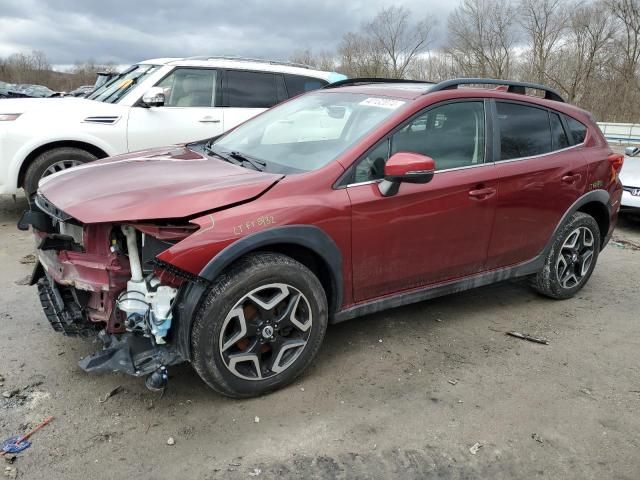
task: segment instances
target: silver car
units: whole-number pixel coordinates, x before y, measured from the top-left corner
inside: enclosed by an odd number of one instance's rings
[[[624,187],[624,190],[621,202],[621,210],[634,211],[640,214],[640,147],[627,147],[625,150],[625,160],[620,175],[620,179]]]

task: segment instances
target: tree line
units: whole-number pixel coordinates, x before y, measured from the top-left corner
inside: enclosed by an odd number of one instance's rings
[[[101,72],[116,72],[116,67],[113,63],[99,64],[92,60],[77,62],[65,72],[54,71],[44,52],[37,50],[27,53],[16,53],[4,58],[0,58],[0,80],[8,83],[21,84],[33,84],[44,85],[55,91],[70,91],[82,85],[93,85],[96,80],[96,73]]]
[[[412,11],[400,6],[385,8],[358,29],[343,36],[336,51],[315,52],[311,50],[296,52],[290,60],[327,70],[336,70],[351,77],[383,77],[417,79],[437,81],[458,77],[477,77],[509,79],[541,83],[555,88],[566,100],[590,111],[601,121],[640,123],[640,0],[521,0],[510,2],[498,0],[462,0],[450,14],[444,26],[438,24],[434,17],[427,15],[417,19]],[[444,40],[437,48],[433,45],[439,33]]]

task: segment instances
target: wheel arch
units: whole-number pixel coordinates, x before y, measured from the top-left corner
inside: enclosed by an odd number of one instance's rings
[[[32,162],[41,154],[57,148],[68,147],[83,149],[96,156],[98,159],[107,157],[109,154],[99,147],[89,142],[74,140],[60,140],[47,143],[39,146],[33,150],[25,157],[20,166],[17,181],[17,188],[22,188],[24,185],[25,176],[28,169]]]
[[[579,207],[576,211],[586,213],[595,219],[599,227],[601,239],[601,247],[604,246],[605,239],[608,233],[610,224],[610,215],[609,210],[605,204],[599,201],[592,200]]]
[[[228,246],[211,259],[199,274],[202,282],[190,282],[181,293],[178,303],[178,321],[174,339],[175,344],[183,358],[191,360],[191,348],[190,339],[193,320],[203,298],[208,290],[208,285],[240,259],[250,254],[262,252],[274,252],[289,256],[309,268],[318,278],[326,292],[329,309],[329,318],[333,317],[342,306],[343,292],[342,257],[340,250],[331,237],[318,227],[306,225],[292,225],[270,229],[247,236]]]
[[[598,224],[601,235],[601,249],[604,247],[611,219],[611,209],[609,205],[610,194],[605,190],[597,189],[586,193],[577,199],[564,214],[554,230],[547,244],[544,249],[538,257],[542,258],[546,257],[552,246],[558,232],[566,222],[570,216],[579,211],[593,216]]]
[[[200,277],[213,281],[235,261],[248,254],[261,251],[275,252],[290,256],[304,265],[317,275],[323,286],[327,295],[330,312],[334,313],[342,304],[343,287],[342,272],[342,255],[336,244],[331,237],[318,227],[306,225],[292,225],[274,228],[253,234],[243,238],[226,247],[207,263],[200,273]]]

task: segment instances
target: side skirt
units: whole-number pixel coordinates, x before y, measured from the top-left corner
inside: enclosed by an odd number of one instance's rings
[[[529,261],[516,265],[466,277],[462,279],[437,284],[424,288],[410,290],[350,307],[335,314],[331,322],[333,324],[338,323],[358,317],[397,307],[419,302],[446,295],[456,293],[502,281],[525,276],[536,273],[542,269],[544,264],[544,256],[540,255]]]

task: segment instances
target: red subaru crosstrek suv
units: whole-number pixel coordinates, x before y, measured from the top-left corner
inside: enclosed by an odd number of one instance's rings
[[[586,284],[615,226],[622,190],[618,175],[624,157],[613,153],[590,114],[564,102],[557,93],[541,85],[486,79],[455,79],[436,84],[353,78],[288,101],[209,141],[138,152],[101,160],[44,178],[34,203],[18,224],[23,230],[31,225],[38,242],[38,263],[33,275],[46,316],[55,329],[66,334],[98,335],[104,348],[80,361],[86,372],[120,372],[146,377],[149,388],[162,388],[168,379],[167,366],[190,361],[205,382],[216,391],[236,398],[258,395],[290,383],[314,361],[328,325],[378,311],[516,277],[529,277],[533,288],[550,298],[570,298]]]

